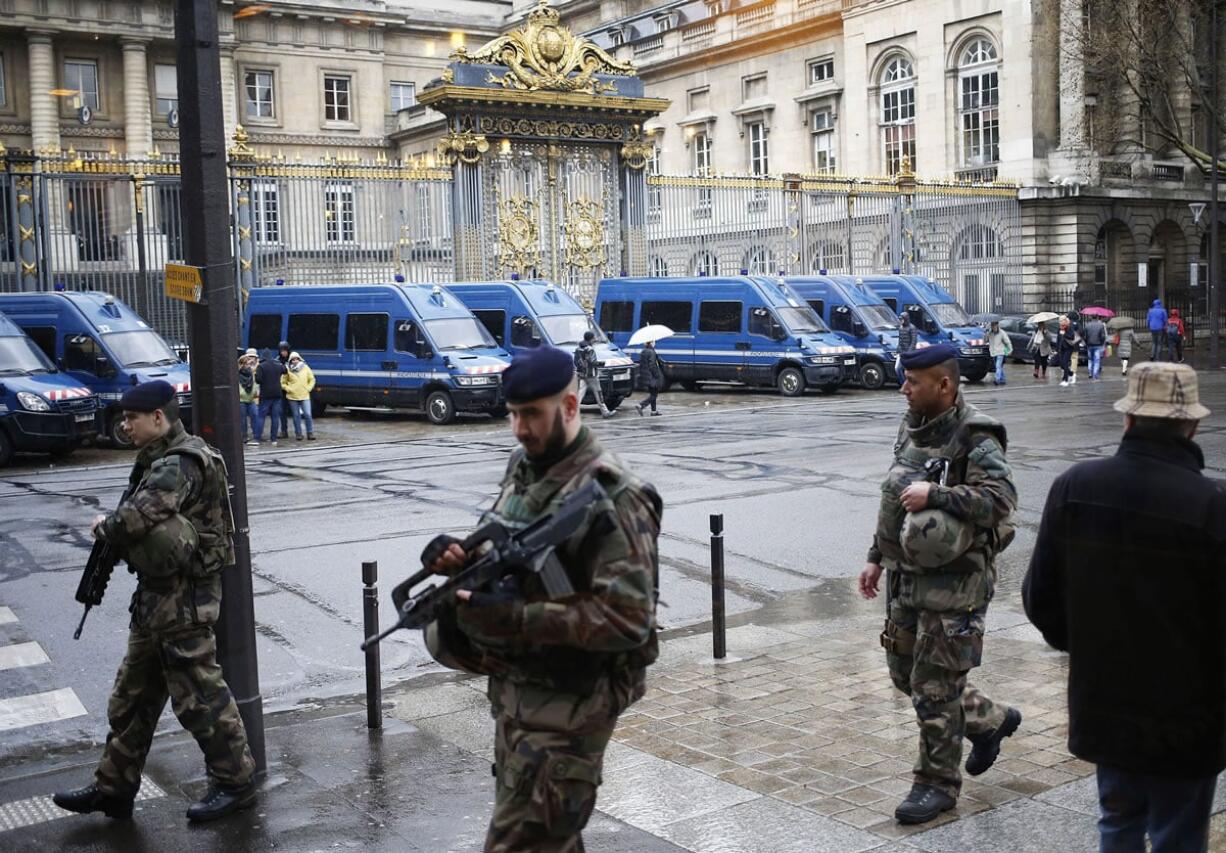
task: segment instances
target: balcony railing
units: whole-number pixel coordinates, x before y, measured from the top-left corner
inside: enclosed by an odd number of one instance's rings
[[[656,51],[662,48],[664,44],[664,38],[662,34],[656,34],[633,44],[633,52],[636,57]]]
[[[1153,164],[1152,178],[1157,181],[1178,182],[1183,182],[1185,175],[1185,171],[1183,166],[1170,164]]]
[[[958,170],[955,173],[955,179],[959,181],[982,183],[988,183],[993,182],[997,179],[998,173],[998,169],[995,165],[988,167],[980,167]]]
[[[1100,178],[1105,179],[1131,180],[1132,176],[1132,168],[1130,163],[1117,161],[1109,161],[1103,160],[1099,166]]]

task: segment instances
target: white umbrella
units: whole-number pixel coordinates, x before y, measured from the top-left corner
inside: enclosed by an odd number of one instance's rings
[[[1051,322],[1059,319],[1059,315],[1053,312],[1046,311],[1035,314],[1029,318],[1029,322],[1035,323],[1044,322]]]
[[[645,326],[635,331],[629,340],[627,346],[633,346],[642,345],[649,342],[653,342],[673,336],[675,333],[668,326],[656,324]]]

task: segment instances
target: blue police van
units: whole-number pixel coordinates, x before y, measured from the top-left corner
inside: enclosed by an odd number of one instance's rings
[[[497,342],[514,354],[520,350],[546,344],[573,354],[587,331],[595,335],[594,347],[599,364],[598,373],[605,404],[613,411],[633,392],[637,369],[633,359],[609,341],[605,334],[586,312],[567,292],[545,280],[520,280],[514,276],[506,281],[450,283],[447,288],[457,295],[481,322]]]
[[[868,390],[881,389],[887,381],[897,382],[896,360],[898,345],[897,317],[880,297],[863,285],[863,281],[850,276],[821,274],[816,276],[793,276],[785,279],[792,290],[809,304],[834,332],[855,348],[858,361],[858,382]]]
[[[38,346],[12,321],[0,312],[0,467],[8,465],[16,452],[47,452],[57,455],[71,453],[82,441],[95,436],[99,402],[95,394],[75,379],[62,373]]]
[[[959,350],[958,364],[963,377],[972,383],[982,380],[990,370],[991,361],[983,329],[975,325],[957,300],[931,279],[920,276],[894,275],[862,276],[864,284],[879,296],[896,315],[906,313],[917,332],[917,345],[922,347],[945,342],[953,343]]]
[[[0,294],[0,309],[22,328],[47,356],[64,372],[96,394],[104,408],[98,427],[117,447],[130,447],[132,442],[123,426],[122,412],[118,404],[124,392],[138,383],[159,379],[176,386],[182,421],[191,428],[191,384],[190,369],[161,337],[132,309],[111,294],[94,291],[78,292],[58,291],[54,292]]]
[[[667,383],[679,382],[689,390],[704,382],[731,382],[754,386],[773,386],[786,396],[798,396],[809,386],[829,394],[856,378],[856,351],[829,330],[812,309],[778,277],[743,276],[679,278],[613,278],[600,281],[595,302],[597,321],[614,342],[636,355],[642,348],[626,346],[633,332],[645,325],[662,324],[675,333],[656,345]]]
[[[283,339],[309,364],[318,382],[312,395],[313,408],[321,415],[328,405],[356,408],[401,408],[422,410],[433,424],[451,423],[458,413],[482,413],[500,417],[506,415],[500,377],[511,358],[455,294],[438,285],[398,283],[365,285],[262,287],[251,290],[243,325],[243,345],[272,353]]]

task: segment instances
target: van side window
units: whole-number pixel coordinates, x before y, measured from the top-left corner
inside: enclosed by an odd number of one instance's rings
[[[30,339],[54,362],[56,359],[56,329],[53,327],[26,327],[24,330]]]
[[[473,310],[473,313],[499,345],[504,347],[506,311],[499,309],[484,309],[480,310]]]
[[[906,305],[904,311],[909,315],[911,324],[921,330],[926,330],[926,314],[925,310],[921,305],[915,304]]]
[[[634,303],[629,301],[607,301],[601,304],[599,321],[598,325],[607,332],[622,332],[633,331],[633,317]]]
[[[535,323],[532,318],[525,315],[513,317],[511,324],[511,345],[518,348],[530,348],[539,346],[542,340],[536,329]]]
[[[896,298],[887,297],[883,297],[883,300],[889,308],[891,312],[898,316],[898,307]]]
[[[350,313],[346,319],[346,349],[353,351],[364,351],[385,352],[387,348],[389,315],[382,313]]]
[[[337,351],[339,339],[339,323],[340,319],[338,314],[289,314],[287,339],[295,350]]]
[[[766,337],[772,340],[779,340],[783,335],[783,329],[770,310],[766,308],[758,307],[750,310],[748,328],[749,334]]]
[[[418,351],[419,333],[414,322],[410,320],[401,320],[396,322],[394,336],[394,347],[396,351],[416,355]]]
[[[825,310],[824,300],[815,299],[813,300],[808,300],[808,303],[813,310],[817,313],[820,318],[825,319]]]
[[[647,325],[660,324],[668,327],[676,334],[692,334],[692,303],[688,301],[643,301],[641,311],[641,325]]]
[[[250,318],[248,340],[247,346],[259,350],[275,350],[281,340],[282,320],[282,314],[253,314]]]
[[[97,369],[96,359],[103,354],[96,341],[90,335],[66,335],[65,339],[64,354],[64,369],[86,371],[94,374]]]
[[[829,324],[832,330],[842,332],[853,333],[853,319],[851,311],[847,306],[837,306],[832,308]]]
[[[739,333],[741,329],[743,303],[739,301],[704,301],[700,303],[698,328],[700,332],[727,333]]]

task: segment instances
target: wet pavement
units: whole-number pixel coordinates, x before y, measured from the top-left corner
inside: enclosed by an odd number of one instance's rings
[[[910,835],[889,820],[914,751],[910,705],[892,693],[876,641],[881,607],[854,597],[851,580],[861,567],[901,406],[896,394],[856,392],[791,400],[739,391],[663,395],[664,417],[640,419],[630,410],[592,426],[627,462],[661,487],[667,506],[661,544],[664,654],[650,674],[650,694],[624,717],[611,750],[589,850],[1092,850],[1094,805],[1090,768],[1063,752],[1063,661],[1045,648],[1020,614],[1019,587],[1048,485],[1069,463],[1114,451],[1121,425],[1110,405],[1124,390],[1118,378],[1066,388],[1034,385],[1024,370],[1010,368],[1010,386],[968,388],[969,398],[1010,427],[1010,457],[1021,496],[1018,539],[1000,560],[1000,581],[979,681],[1027,716],[996,768],[967,790],[957,813]],[[71,596],[88,544],[82,533],[92,513],[116,500],[127,464],[6,470],[0,478],[0,648],[22,648],[0,679],[0,846],[4,849],[321,849],[478,850],[492,792],[487,761],[493,733],[478,682],[438,671],[412,634],[394,636],[383,652],[389,729],[370,740],[349,697],[361,691],[359,562],[379,559],[384,595],[435,532],[468,528],[494,491],[512,443],[505,427],[488,421],[401,435],[411,424],[387,418],[356,423],[344,416],[321,419],[319,432],[336,443],[264,449],[248,456],[262,687],[268,714],[270,779],[260,808],[218,826],[188,831],[181,813],[204,785],[197,751],[167,715],[148,771],[151,792],[135,824],[103,830],[105,819],[66,817],[3,832],[15,814],[46,815],[38,797],[85,780],[105,728],[105,697],[122,650],[130,578],[118,573],[105,604],[90,615],[83,643],[69,640],[78,613]],[[710,661],[708,514],[726,515],[730,661]],[[1226,376],[1202,377],[1204,401],[1215,412],[1198,435],[1213,476],[1226,477]],[[1214,849],[1226,850],[1226,817],[1218,815]],[[44,696],[45,700],[4,716],[12,702]]]

